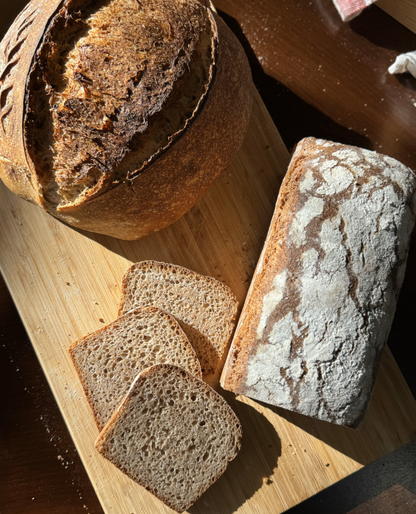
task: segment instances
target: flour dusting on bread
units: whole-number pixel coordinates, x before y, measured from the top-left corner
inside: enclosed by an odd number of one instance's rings
[[[370,151],[309,138],[298,144],[281,190],[261,260],[264,264],[257,268],[253,281],[222,377],[223,387],[266,402],[334,423],[356,426],[360,423],[370,398],[380,353],[388,337],[404,273],[410,236],[414,224],[415,204],[415,177],[412,171],[393,159]]]

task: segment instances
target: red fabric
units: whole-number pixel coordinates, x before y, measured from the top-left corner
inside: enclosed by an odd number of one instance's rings
[[[343,21],[348,21],[361,13],[362,10],[376,1],[377,0],[333,0],[334,3]]]

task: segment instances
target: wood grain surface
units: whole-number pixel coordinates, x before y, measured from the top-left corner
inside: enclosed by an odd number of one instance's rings
[[[416,3],[412,0],[378,0],[377,5],[379,7],[394,18],[401,23],[406,27],[416,33]]]
[[[412,144],[416,121],[409,108],[414,100],[414,84],[411,79],[385,76],[385,70],[397,53],[415,45],[415,38],[374,6],[350,24],[342,24],[332,10],[331,1],[300,2],[293,0],[255,2],[224,0],[216,3],[245,46],[250,58],[256,84],[288,148],[304,135],[314,135],[382,150],[416,168],[416,158]],[[87,481],[43,378],[9,297],[3,289],[1,312],[2,369],[8,370],[1,383],[12,393],[2,405],[1,432],[2,494],[0,512],[8,514],[18,512],[103,512]],[[231,468],[212,490],[213,498],[190,512],[216,512],[255,509],[270,505],[269,512],[278,512],[283,504],[282,493],[305,498],[317,484],[328,485],[395,447],[395,443],[385,445],[384,430],[396,430],[395,420],[386,419],[381,432],[369,432],[359,443],[365,447],[364,457],[357,456],[356,442],[333,428],[293,418],[282,412],[238,401],[233,405],[251,433],[262,434],[271,447],[262,446],[258,438],[248,437],[240,459],[234,463],[234,480],[230,476]],[[83,252],[91,258],[93,248],[101,248],[91,261],[91,277],[83,279],[90,289],[100,266],[110,255],[119,263],[128,263],[136,259],[136,249],[121,249],[118,243],[106,248],[102,239],[79,234],[61,225],[58,230],[49,219],[43,227],[53,231],[55,241],[51,248],[42,247],[39,252],[45,259],[54,256],[54,264],[62,277],[53,277],[52,286],[59,285],[68,302],[76,307],[74,315],[61,317],[62,327],[52,329],[48,320],[63,301],[38,303],[44,319],[35,322],[36,309],[28,307],[31,314],[25,324],[46,347],[53,340],[60,356],[72,337],[84,329],[91,330],[103,325],[100,320],[110,317],[117,292],[116,278],[119,273],[114,267],[103,272],[107,299],[98,297],[91,321],[79,323],[85,307],[92,308],[91,300],[76,298],[81,294],[69,288],[79,283],[78,262],[72,262],[65,250],[65,231],[72,231],[70,248],[77,249],[80,237],[88,242]],[[412,512],[415,488],[414,471],[415,444],[411,443],[401,450],[365,468],[292,509],[295,513],[388,512]],[[2,253],[17,261],[18,274],[12,280],[31,290],[22,301],[25,305],[51,292],[35,279],[36,273],[44,273],[45,264],[27,255],[32,243],[24,241],[14,255],[8,248],[22,232],[25,237],[31,236],[32,222],[27,227],[20,217],[25,208],[34,217],[34,207],[17,208],[13,199],[1,192],[1,208],[13,208],[12,228],[17,233],[0,241]],[[401,429],[393,437],[399,445],[415,435],[412,408],[401,410],[396,403],[396,393],[400,401],[413,401],[390,354],[386,350],[370,409],[384,409],[386,417],[392,402],[409,430],[407,436]],[[414,308],[416,285],[414,267],[409,266],[389,344],[411,384],[414,364],[410,358],[413,341],[411,319]],[[297,479],[299,465],[299,438],[306,437],[310,445],[304,456],[318,469],[307,476],[302,472]],[[169,238],[156,244],[158,256],[166,252],[182,264],[180,253],[173,252]],[[50,381],[55,387],[64,381],[65,361]],[[327,447],[331,461],[315,460],[314,451]],[[234,496],[222,501],[222,487],[236,489]],[[2,22],[7,23],[7,10],[20,9],[17,4],[7,3]],[[190,248],[197,254],[204,238],[200,233],[198,243]],[[194,228],[201,224],[201,214],[192,215]],[[225,278],[225,263],[213,272]],[[298,434],[291,443],[285,444],[293,429]],[[241,234],[228,244],[247,241]],[[282,477],[290,484],[289,488],[279,486]],[[264,223],[264,210],[257,221],[257,227]],[[189,256],[190,265],[198,261],[198,256]],[[330,469],[337,460],[339,456],[339,470]],[[410,263],[416,259],[413,242]],[[333,79],[334,72],[340,83],[336,89]],[[240,189],[242,199],[251,196]],[[364,107],[365,102],[371,110],[371,117]],[[32,276],[31,268],[35,263],[37,270]],[[263,494],[271,503],[262,503]],[[237,261],[240,275],[243,264]],[[347,93],[354,84],[354,94]],[[199,269],[209,269],[210,263]],[[293,466],[292,478],[289,463]]]
[[[64,418],[105,512],[135,512],[170,511],[155,498],[129,479],[96,453],[94,445],[98,432],[67,350],[71,342],[99,328],[116,317],[122,275],[131,263],[150,258],[181,265],[222,280],[235,292],[241,307],[264,240],[281,180],[287,168],[288,154],[258,95],[253,91],[256,101],[250,126],[242,148],[231,165],[212,188],[187,215],[170,227],[136,242],[128,242],[75,230],[59,222],[32,205],[19,199],[1,185],[0,206],[3,222],[0,228],[0,267]],[[416,404],[389,352],[386,350],[372,402],[362,427],[359,431],[333,426],[261,404],[246,398],[225,394],[241,421],[245,435],[243,449],[224,475],[190,511],[197,513],[207,511],[253,513],[257,510],[282,512],[412,439],[416,431]]]

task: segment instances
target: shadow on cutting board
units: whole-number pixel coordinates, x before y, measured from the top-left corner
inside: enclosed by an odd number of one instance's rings
[[[225,472],[203,495],[189,510],[189,514],[215,514],[219,511],[233,513],[250,498],[262,487],[267,487],[273,484],[273,476],[278,464],[278,459],[281,454],[281,442],[275,428],[264,416],[249,405],[236,400],[233,394],[222,390],[221,393],[234,411],[242,424],[243,432],[242,447],[238,455],[228,466]]]
[[[410,41],[408,40],[412,37],[416,48],[416,36],[409,29],[408,33],[404,27],[399,31],[392,32],[391,27],[392,21],[391,17],[386,15],[377,5],[372,5],[349,23],[351,29],[357,34],[363,37],[376,46],[392,50],[398,54],[407,52],[414,49],[409,47]],[[400,23],[396,21],[393,23]]]
[[[368,514],[372,513],[405,514],[414,514],[416,510],[416,444],[415,440],[331,486],[287,511],[287,514],[302,514],[306,512],[310,514]]]
[[[380,457],[405,444],[416,437],[416,412],[404,412],[396,398],[402,398],[408,395],[411,401],[411,394],[387,346],[383,351],[372,397],[363,421],[358,429],[354,429],[311,418],[306,416],[260,402],[259,403],[290,423],[296,426],[344,455],[365,466],[373,462]],[[332,462],[324,462],[325,466],[330,467]]]

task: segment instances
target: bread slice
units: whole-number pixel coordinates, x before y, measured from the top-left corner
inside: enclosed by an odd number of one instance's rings
[[[170,363],[179,365],[198,378],[202,378],[200,365],[195,353],[184,333],[174,318],[159,309],[151,307],[136,309],[120,317],[102,329],[72,344],[68,350],[78,373],[98,427],[101,430],[123,398],[139,372],[155,364],[162,363]]]
[[[154,366],[143,371],[137,378],[120,406],[108,422],[96,441],[96,449],[123,472],[148,490],[177,512],[182,512],[192,505],[210,485],[214,483],[226,469],[228,462],[234,459],[241,446],[242,428],[236,416],[224,399],[209,386],[180,368],[165,364]]]
[[[211,277],[204,276],[179,266],[153,261],[144,261],[133,265],[125,274],[122,283],[122,296],[120,302],[119,314],[123,314],[136,306],[156,306],[166,311],[176,318],[193,346],[200,361],[203,374],[214,373],[227,347],[228,342],[233,331],[238,305],[236,297],[228,287]]]

